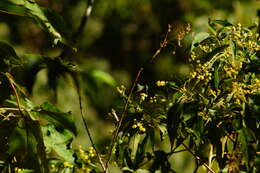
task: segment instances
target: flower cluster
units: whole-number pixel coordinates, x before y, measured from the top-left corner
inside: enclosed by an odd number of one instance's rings
[[[87,151],[85,151],[83,150],[81,145],[79,145],[79,150],[78,148],[79,154],[79,158],[85,163],[89,163],[87,164],[91,163],[92,160],[96,157],[96,153],[94,148],[93,147],[89,147]]]
[[[146,101],[144,100],[149,96],[145,93],[140,93],[140,102]]]
[[[199,80],[205,80],[207,82],[211,80],[212,78],[212,74],[210,70],[214,70],[213,68],[209,69],[208,70],[207,64],[198,64],[194,71],[190,73],[190,76],[193,78],[195,78]]]
[[[236,26],[233,26],[226,29],[229,30],[230,34],[228,36],[230,40],[234,40],[238,45],[239,46],[243,48],[246,48],[251,51],[259,51],[260,49],[260,45],[256,42],[259,41],[259,34],[255,34],[250,30],[241,26],[241,24],[237,24]]]
[[[165,86],[167,83],[167,81],[157,81],[156,84],[158,87]]]
[[[141,122],[137,122],[137,121],[138,120],[134,119],[135,122],[132,126],[133,129],[137,129],[138,128],[140,132],[144,132],[142,133],[146,132],[146,129]]]

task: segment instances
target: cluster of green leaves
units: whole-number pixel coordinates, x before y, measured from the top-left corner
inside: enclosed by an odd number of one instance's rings
[[[71,112],[63,112],[50,103],[46,102],[37,106],[28,99],[28,94],[25,89],[31,93],[38,72],[43,69],[48,69],[49,86],[56,91],[57,81],[60,76],[71,75],[77,85],[77,80],[75,74],[75,69],[73,65],[60,57],[51,58],[43,55],[17,55],[13,47],[2,41],[0,43],[0,134],[0,172],[49,172],[50,166],[49,162],[55,160],[61,163],[67,162],[72,164],[75,160],[74,153],[71,148],[71,143],[73,139],[77,134],[77,129]],[[51,36],[53,47],[62,44],[69,46],[67,39],[69,37],[66,32],[66,28],[61,16],[47,8],[43,8],[33,1],[21,0],[5,0],[0,2],[0,7],[1,11],[9,14],[31,18],[46,32]],[[21,83],[25,83],[26,89],[20,86]]]
[[[76,50],[73,46],[75,42],[67,30],[69,30],[61,16],[57,13],[48,8],[40,7],[36,2],[29,0],[4,0],[0,2],[0,11],[12,15],[29,18],[45,32],[50,37],[52,48],[60,48],[62,52],[59,56],[51,57],[40,54],[30,54],[18,55],[12,46],[3,41],[0,41],[0,137],[0,172],[4,172],[8,173],[15,172],[60,172],[64,171],[83,172],[88,172],[93,169],[98,173],[99,167],[91,164],[92,160],[96,160],[96,151],[92,148],[85,151],[81,148],[77,149],[72,149],[72,141],[76,137],[78,130],[75,123],[73,115],[69,112],[62,111],[53,104],[46,102],[36,106],[30,99],[30,95],[33,94],[33,89],[38,73],[44,69],[47,71],[48,87],[53,90],[55,94],[53,103],[55,103],[58,83],[61,77],[65,79],[70,76],[79,95],[79,101],[81,105],[79,82],[77,73],[78,71],[67,57]],[[100,84],[115,85],[115,80],[108,74],[99,70],[89,72],[85,72],[81,75],[87,78],[90,88],[89,90],[95,93]],[[22,85],[26,86],[23,89]]]
[[[210,172],[218,171],[227,172],[257,172],[260,170],[259,165],[259,139],[260,107],[259,103],[260,93],[260,71],[259,64],[260,46],[259,35],[257,32],[257,25],[247,28],[240,25],[234,25],[226,21],[218,20],[209,20],[208,26],[209,26],[211,33],[203,32],[196,34],[192,43],[190,52],[191,72],[182,82],[162,81],[157,82],[157,88],[150,86],[151,90],[144,87],[131,98],[127,112],[119,131],[119,136],[115,147],[114,158],[119,166],[126,172],[174,172],[174,165],[170,164],[169,157],[180,151],[187,152],[193,155],[197,166],[195,172],[200,166],[204,166]],[[124,88],[117,88],[122,96],[127,99]],[[160,148],[164,144],[169,147]]]

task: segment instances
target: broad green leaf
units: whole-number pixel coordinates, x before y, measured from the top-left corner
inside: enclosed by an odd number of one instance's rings
[[[131,149],[131,160],[134,160],[136,156],[136,155],[139,145],[142,135],[140,134],[135,134],[131,139],[130,143],[129,144],[129,145]]]
[[[56,126],[61,127],[68,130],[72,132],[76,135],[77,135],[77,129],[75,123],[74,123],[72,114],[70,112],[66,113],[62,112],[54,106],[51,104],[47,102],[44,102],[41,106],[40,104],[39,110],[37,107],[36,109],[37,111],[41,117],[46,119],[55,124]]]
[[[42,127],[44,142],[47,151],[53,151],[63,159],[68,162],[73,163],[74,161],[73,153],[70,149],[70,146],[73,139],[73,135],[67,130],[56,126],[51,124],[46,124],[48,125],[42,126]]]
[[[197,47],[198,44],[210,36],[207,32],[200,32],[196,34],[192,42],[191,48],[191,52],[195,47]]]
[[[35,139],[35,143],[32,143],[32,148],[35,148],[36,152],[37,153],[32,153],[38,158],[39,166],[39,170],[41,170],[41,172],[48,172],[48,166],[46,157],[45,148],[43,140],[43,136],[40,124],[38,121],[31,120],[33,119],[26,118],[26,120],[25,120],[29,129],[27,130],[31,133],[32,133]]]
[[[69,32],[64,32],[67,28],[62,17],[53,11],[49,10],[51,9],[42,8],[35,2],[34,1],[22,0],[1,0],[0,5],[0,9],[1,9],[8,12],[14,13],[14,14],[28,17],[32,18],[36,23],[40,25],[41,28],[45,31],[49,33],[52,38],[55,45],[59,42],[69,45],[70,45],[67,40],[66,35]]]
[[[116,82],[114,78],[109,74],[103,71],[97,70],[95,70],[91,72],[91,76],[98,82],[104,83],[114,87],[116,86]]]
[[[227,151],[229,152],[233,150],[234,148],[234,142],[228,138],[227,139],[226,145],[227,147]],[[223,149],[223,151],[224,151],[224,150]]]

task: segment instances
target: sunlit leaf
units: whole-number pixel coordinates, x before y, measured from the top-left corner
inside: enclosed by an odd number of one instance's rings
[[[191,52],[196,46],[197,48],[198,44],[210,36],[207,32],[199,32],[201,33],[197,33],[194,38],[192,42],[191,48]]]
[[[73,163],[74,161],[73,153],[70,149],[71,146],[70,146],[73,139],[73,135],[67,130],[53,125],[52,124],[48,124],[48,125],[42,127],[44,142],[45,145],[47,149],[47,151],[53,151],[57,154],[63,159],[68,162]]]

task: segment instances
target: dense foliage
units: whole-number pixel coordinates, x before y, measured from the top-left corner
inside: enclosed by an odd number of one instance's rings
[[[41,54],[32,54],[18,55],[13,47],[4,41],[0,41],[0,172],[18,172],[22,173],[31,172],[110,172],[115,167],[126,173],[131,172],[142,173],[175,172],[176,165],[171,161],[172,157],[182,152],[191,154],[196,164],[194,172],[204,168],[209,172],[251,172],[256,173],[260,171],[259,139],[260,91],[260,61],[259,57],[260,45],[259,28],[257,24],[248,27],[230,23],[225,20],[208,20],[209,32],[196,33],[190,47],[185,55],[189,56],[190,73],[175,80],[160,80],[150,86],[141,82],[142,76],[148,65],[155,63],[160,53],[165,49],[173,54],[179,49],[185,36],[189,34],[191,29],[189,25],[176,35],[175,39],[171,40],[170,36],[173,28],[169,25],[168,31],[158,50],[144,66],[140,68],[129,91],[123,85],[116,88],[121,98],[118,105],[107,115],[114,124],[108,146],[97,147],[84,114],[82,102],[80,77],[84,76],[89,84],[86,91],[94,101],[97,95],[91,95],[91,90],[97,90],[100,82],[112,86],[116,85],[115,80],[107,73],[97,70],[90,73],[85,73],[72,64],[72,57],[77,50],[76,45],[91,11],[94,2],[90,0],[81,24],[76,32],[72,34],[68,31],[63,18],[57,13],[48,8],[42,8],[36,2],[27,0],[1,0],[0,9],[11,15],[22,16],[32,20],[47,33],[53,48],[58,48],[62,50],[58,56],[49,56]],[[61,77],[66,82],[72,81],[78,96],[78,108],[91,145],[87,148],[81,146],[73,147],[72,143],[79,130],[76,124],[72,113],[60,110],[56,104],[58,85]],[[52,102],[45,102],[39,105],[32,101],[29,96],[32,92],[38,73],[45,69],[49,86],[54,95]]]

